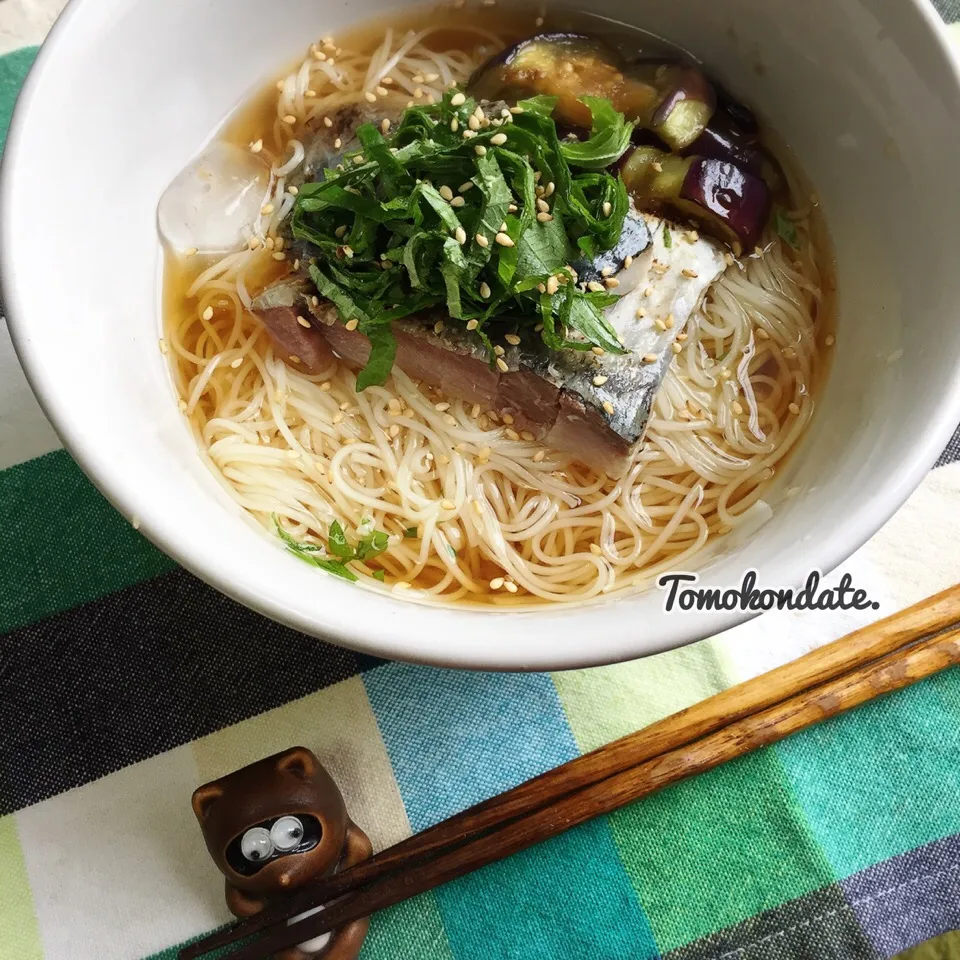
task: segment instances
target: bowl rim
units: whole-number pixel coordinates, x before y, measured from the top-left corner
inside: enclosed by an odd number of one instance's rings
[[[79,431],[73,431],[68,417],[60,416],[67,403],[45,376],[42,359],[32,346],[20,288],[10,217],[0,213],[0,280],[10,336],[24,374],[43,411],[69,453],[102,494],[125,517],[140,516],[139,531],[176,562],[225,595],[273,619],[305,633],[366,654],[403,661],[482,670],[563,670],[621,662],[679,647],[717,634],[759,615],[749,611],[717,611],[690,613],[663,620],[657,637],[610,642],[601,650],[553,650],[539,645],[532,651],[519,644],[496,644],[492,649],[476,635],[511,620],[528,632],[534,623],[548,630],[552,620],[575,611],[557,606],[518,612],[505,612],[419,605],[389,595],[385,599],[412,616],[390,618],[386,624],[372,626],[354,617],[336,615],[322,622],[282,606],[275,598],[227,578],[207,561],[205,551],[174,537],[97,458]],[[809,547],[802,564],[779,558],[770,566],[771,582],[798,587],[804,574],[813,568],[826,573],[836,568],[881,528],[922,482],[953,434],[960,411],[960,379],[956,377],[935,417],[927,422],[919,444],[885,480],[882,507],[875,498],[857,507],[840,530]],[[47,36],[22,87],[13,112],[0,165],[0,211],[5,211],[22,178],[29,175],[29,165],[20,148],[29,109],[46,66],[70,40],[73,22],[111,0],[70,0]],[[902,15],[918,17],[928,49],[948,69],[960,104],[960,63],[942,20],[930,0],[910,0],[901,6]],[[428,619],[474,636],[466,647],[437,642],[423,623]],[[615,605],[601,603],[575,608],[581,616]]]

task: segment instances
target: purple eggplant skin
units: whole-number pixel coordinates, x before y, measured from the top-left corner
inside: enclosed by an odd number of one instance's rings
[[[752,249],[759,240],[770,214],[771,200],[770,192],[762,178],[754,175],[726,160],[696,157],[693,161],[683,182],[680,197],[688,211],[691,204],[710,213],[712,222],[721,224],[736,237],[745,249]]]
[[[645,59],[632,63],[625,72],[627,79],[636,89],[638,95],[630,99],[641,105],[648,99],[652,107],[647,114],[640,111],[630,117],[653,132],[673,150],[678,152],[686,149],[698,138],[709,123],[716,109],[717,97],[713,85],[695,65],[681,60]],[[653,91],[652,96],[645,92],[649,89]]]
[[[700,156],[705,158],[730,161],[742,169],[756,176],[761,176],[763,171],[764,153],[758,142],[757,135],[740,126],[726,110],[720,109],[714,115],[710,122],[698,138],[684,153],[691,156]]]
[[[754,113],[731,95],[723,86],[714,82],[714,86],[717,94],[718,109],[728,115],[732,123],[745,135],[751,135],[756,139],[761,128]]]

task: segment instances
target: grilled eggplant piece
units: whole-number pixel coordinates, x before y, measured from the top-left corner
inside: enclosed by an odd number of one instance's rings
[[[757,242],[768,219],[771,201],[769,191],[763,179],[726,160],[693,156],[678,157],[650,147],[636,147],[621,160],[620,171],[626,186],[639,206],[674,211],[685,217],[697,219],[708,230],[732,245],[736,243],[748,249]]]

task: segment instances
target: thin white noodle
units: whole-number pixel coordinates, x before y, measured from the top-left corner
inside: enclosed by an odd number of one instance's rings
[[[250,306],[272,254],[266,249],[242,250],[204,268],[186,290],[181,310],[172,312],[166,324],[176,383],[206,463],[235,500],[269,531],[274,514],[291,534],[323,545],[333,518],[349,531],[381,529],[389,534],[389,550],[359,571],[385,570],[386,590],[395,582],[414,582],[419,599],[481,601],[504,608],[542,601],[571,603],[638,589],[675,564],[691,566],[705,545],[729,530],[760,496],[779,464],[801,436],[815,409],[811,391],[821,364],[816,339],[824,285],[810,207],[805,198],[789,211],[803,249],[792,251],[773,233],[763,237],[764,256],[743,258],[716,283],[686,330],[687,338],[654,401],[648,433],[625,477],[615,483],[532,441],[509,439],[499,417],[415,383],[397,370],[385,385],[356,394],[354,372],[335,362],[313,377],[281,362]],[[272,127],[264,132],[264,155],[275,159],[266,199],[275,208],[252,225],[254,237],[273,238],[296,200],[287,185],[303,161],[305,123],[357,102],[389,77],[393,81],[371,109],[396,111],[409,99],[425,100],[466,79],[482,57],[477,48],[437,52],[423,43],[440,25],[398,35],[390,28],[372,54],[342,49],[333,65],[309,55],[283,82]],[[489,52],[503,43],[483,28],[463,26]],[[794,197],[810,196],[788,162],[784,168]],[[491,589],[498,576],[517,589]]]

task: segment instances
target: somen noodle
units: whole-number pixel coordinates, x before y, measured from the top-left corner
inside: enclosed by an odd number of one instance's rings
[[[285,266],[279,228],[296,200],[288,181],[304,158],[303,127],[351,103],[401,110],[409,101],[429,103],[505,43],[482,26],[458,25],[457,47],[441,42],[452,35],[448,26],[405,31],[387,27],[373,50],[339,48],[328,38],[313,46],[303,61],[276,85],[272,122],[260,126],[251,144],[272,166],[270,191],[246,247],[198,270],[191,258],[172,262],[164,348],[170,351],[179,401],[210,467],[230,495],[272,535],[276,519],[293,538],[323,544],[332,520],[359,536],[377,529],[390,535],[389,550],[355,569],[372,589],[407,590],[409,596],[514,606],[539,601],[575,602],[636,589],[663,571],[693,568],[707,543],[737,527],[802,435],[813,413],[824,335],[825,259],[812,204],[788,157],[781,158],[793,204],[783,213],[796,228],[797,250],[769,227],[759,247],[729,264],[681,335],[678,352],[656,397],[646,437],[621,480],[611,480],[517,432],[511,419],[413,382],[397,368],[386,384],[355,392],[355,372],[336,360],[318,375],[307,375],[282,361],[250,307],[252,297]]]

